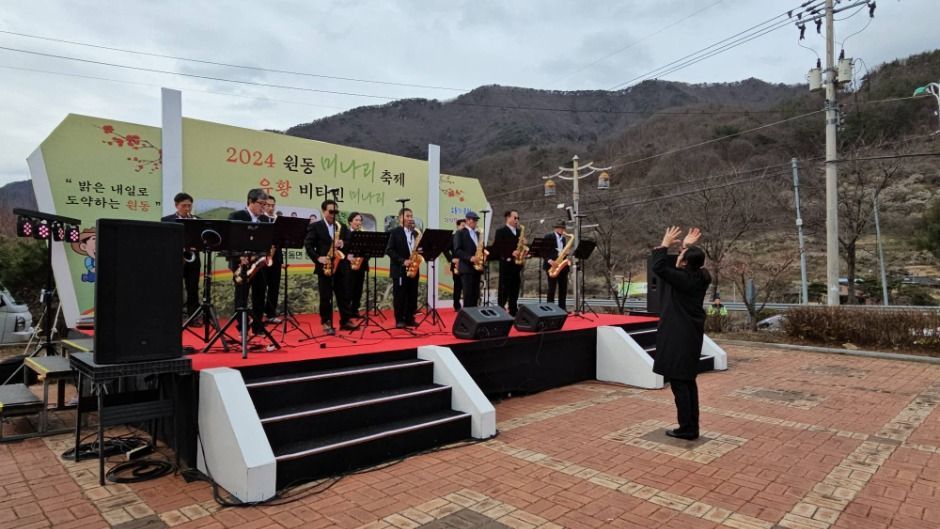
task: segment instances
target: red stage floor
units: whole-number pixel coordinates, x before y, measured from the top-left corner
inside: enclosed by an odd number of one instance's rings
[[[316,340],[300,341],[305,338],[300,332],[289,327],[287,334],[282,337],[283,325],[268,326],[274,337],[281,345],[281,349],[269,352],[262,349],[250,350],[247,359],[242,359],[240,343],[231,345],[227,354],[218,343],[209,352],[190,355],[195,370],[217,367],[235,367],[384,352],[415,348],[425,345],[447,345],[466,342],[453,336],[450,331],[457,313],[451,309],[438,309],[444,324],[442,328],[431,325],[429,319],[415,330],[415,335],[394,328],[394,318],[389,310],[383,320],[380,316],[376,321],[389,329],[390,335],[373,326],[353,332],[341,331],[335,336],[323,336],[318,314],[299,314],[297,318],[306,333],[315,332]],[[586,318],[569,317],[560,332],[592,328],[600,326],[634,323],[654,322],[657,318],[609,314],[590,315]],[[186,331],[183,335],[183,344],[201,351],[205,342]],[[267,340],[254,338],[251,344],[266,344]],[[513,329],[509,336],[527,335],[531,333],[521,333]],[[236,337],[233,326],[230,335]],[[424,316],[419,314],[419,323]]]

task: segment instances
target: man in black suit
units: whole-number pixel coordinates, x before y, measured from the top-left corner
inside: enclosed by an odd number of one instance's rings
[[[552,304],[555,300],[556,288],[558,295],[558,306],[564,310],[566,309],[566,299],[570,266],[565,266],[555,278],[548,276],[548,286],[547,301]],[[560,221],[554,225],[554,231],[548,234],[544,238],[554,250],[549,258],[544,260],[543,265],[543,269],[547,271],[553,266],[561,251],[569,240],[565,235],[565,221]]]
[[[480,218],[475,212],[471,211],[465,214],[465,227],[456,234],[456,241],[455,254],[458,259],[458,271],[461,277],[464,302],[464,307],[474,307],[479,304],[481,273],[473,267],[478,264],[479,259],[476,255],[478,244],[484,244],[476,230],[477,222]]]
[[[253,334],[258,335],[264,334],[263,313],[266,291],[266,281],[263,273],[256,273],[248,283],[235,284],[235,308],[247,308],[249,289],[251,293],[251,329]],[[264,208],[269,197],[260,187],[248,191],[246,209],[234,211],[229,215],[228,219],[233,220],[257,223],[267,223],[272,221],[264,213]],[[249,267],[255,258],[245,256],[230,259],[230,268],[234,273],[239,266]],[[239,319],[238,323],[239,329],[241,324]]]
[[[419,277],[409,278],[406,273],[407,269],[412,263],[410,258],[416,244],[418,235],[414,227],[414,219],[412,210],[408,208],[402,208],[398,218],[399,226],[391,230],[385,253],[390,257],[390,275],[393,285],[393,302],[396,328],[416,327],[415,314],[417,310],[417,300]]]
[[[335,295],[340,321],[340,328],[344,330],[355,330],[357,327],[351,323],[350,308],[345,288],[346,282],[343,274],[346,270],[341,261],[338,265],[334,266],[335,259],[330,261],[330,253],[337,254],[344,245],[342,224],[336,222],[338,207],[334,200],[328,199],[321,203],[322,220],[308,224],[305,240],[305,250],[315,265],[315,272],[318,278],[319,308],[321,323],[326,334],[335,334],[333,324],[333,299]],[[328,274],[326,269],[328,265],[332,271]]]
[[[462,232],[465,224],[465,219],[461,218],[456,221],[456,229],[453,234],[450,247],[444,250],[443,255],[448,260],[453,282],[453,306],[455,311],[461,311],[462,281],[459,274],[458,265],[459,261],[455,255],[455,251],[457,244],[457,235]]]
[[[494,237],[494,246],[501,247],[514,247],[511,255],[500,259],[499,269],[498,305],[503,308],[508,307],[508,311],[512,316],[516,316],[521,282],[521,275],[524,265],[517,265],[514,260],[520,255],[517,249],[519,240],[519,213],[515,210],[509,210],[504,213],[505,225],[496,230]]]
[[[195,313],[200,304],[198,290],[201,262],[198,252],[186,249],[183,253],[183,276],[185,295],[186,318]],[[197,219],[192,213],[194,200],[192,196],[183,191],[174,195],[175,213],[162,217],[161,221],[173,222],[179,219]],[[200,322],[192,321],[190,325],[201,325]]]
[[[265,276],[266,282],[266,299],[264,309],[267,322],[271,324],[278,324],[282,321],[278,316],[277,310],[283,258],[281,248],[276,246],[274,252],[271,266],[265,267],[262,272]],[[272,222],[276,222],[277,217],[276,206],[276,200],[273,195],[269,195],[264,208],[264,213]]]

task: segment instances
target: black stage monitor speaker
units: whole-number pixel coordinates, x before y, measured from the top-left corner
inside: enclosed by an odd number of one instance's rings
[[[655,314],[659,314],[661,310],[662,286],[660,277],[653,272],[653,257],[649,256],[647,264],[647,307],[646,312]],[[670,258],[675,258],[675,256],[670,256]]]
[[[533,332],[551,331],[560,330],[563,326],[567,318],[567,312],[554,303],[528,303],[519,305],[517,314],[515,320],[515,328],[520,331]]]
[[[513,324],[513,318],[504,309],[497,307],[469,307],[461,310],[455,319],[452,332],[455,337],[463,339],[478,339],[504,337],[508,335]]]
[[[96,228],[96,250],[94,362],[101,364],[140,362],[177,358],[182,355],[181,325],[183,227],[180,223],[100,219]]]

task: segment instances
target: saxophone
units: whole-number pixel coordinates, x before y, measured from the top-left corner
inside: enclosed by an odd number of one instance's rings
[[[350,265],[352,270],[356,271],[360,270],[366,258],[362,256],[355,256],[351,261]],[[355,231],[363,231],[361,228]]]
[[[525,229],[524,225],[520,225],[518,241],[517,248],[518,256],[514,258],[514,263],[519,266],[523,266],[525,264],[525,260],[528,254],[529,248],[526,244],[525,237]]]
[[[273,265],[274,254],[277,248],[273,244],[268,252],[258,257],[246,267],[245,265],[240,265],[233,274],[233,279],[237,285],[241,284],[252,279],[262,267],[268,267]]]
[[[549,277],[553,278],[557,278],[560,273],[571,264],[570,259],[568,259],[568,255],[569,255],[574,242],[574,235],[565,233],[562,235],[568,239],[565,245],[556,258],[554,264],[549,268],[548,273]]]
[[[419,272],[421,264],[424,262],[423,256],[418,252],[421,240],[423,236],[423,232],[419,232],[414,244],[414,248],[409,257],[410,262],[411,260],[411,265],[407,267],[406,274],[408,278],[416,278]]]
[[[326,256],[326,263],[323,264],[323,275],[328,277],[333,275],[337,271],[340,264],[345,257],[344,253],[337,247],[337,242],[341,239],[342,224],[335,223],[333,242]]]
[[[489,254],[489,251],[485,249],[485,243],[481,230],[476,230],[478,237],[477,250],[476,248],[475,257],[477,258],[477,262],[472,265],[477,272],[482,272]]]

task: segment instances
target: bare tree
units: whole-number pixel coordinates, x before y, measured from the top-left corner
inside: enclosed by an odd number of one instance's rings
[[[769,260],[764,252],[738,252],[731,258],[727,268],[730,276],[740,290],[746,293],[748,281],[752,281],[756,295],[752,299],[744,294],[743,299],[748,314],[751,330],[756,330],[759,313],[763,310],[768,302],[786,291],[790,287],[786,276],[795,260],[794,254],[790,254],[786,257],[774,260]]]

